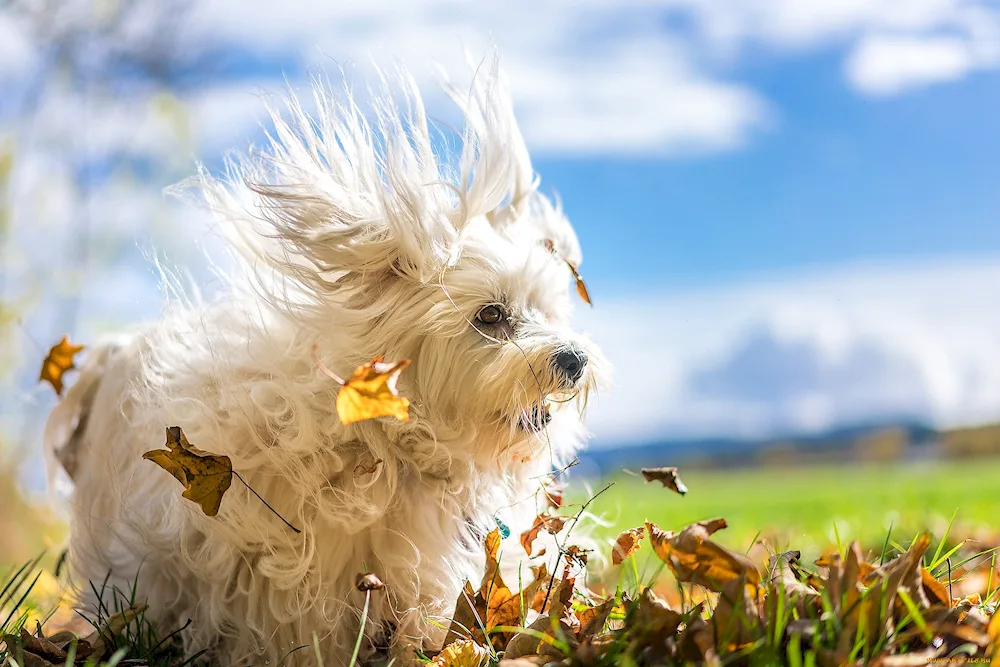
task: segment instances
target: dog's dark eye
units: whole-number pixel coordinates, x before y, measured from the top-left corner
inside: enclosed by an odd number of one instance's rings
[[[483,324],[490,325],[495,325],[500,323],[506,319],[506,314],[500,306],[494,305],[489,305],[481,309],[476,316],[477,321]]]

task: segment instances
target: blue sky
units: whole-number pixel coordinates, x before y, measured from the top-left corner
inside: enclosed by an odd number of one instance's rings
[[[545,189],[557,191],[583,242],[585,275],[597,308],[579,310],[579,326],[591,333],[615,365],[616,387],[602,395],[591,417],[596,446],[700,435],[756,436],[819,430],[866,421],[913,417],[943,426],[1000,419],[1000,8],[991,0],[636,0],[468,2],[464,0],[385,0],[379,3],[318,3],[307,0],[207,0],[192,5],[163,68],[172,74],[159,89],[103,62],[101,44],[85,54],[89,76],[114,83],[104,89],[77,79],[52,78],[38,107],[19,115],[0,103],[0,140],[19,146],[11,204],[16,226],[3,251],[7,297],[28,304],[12,359],[33,359],[41,343],[68,332],[83,340],[157,315],[163,300],[147,257],[154,254],[202,279],[208,274],[203,248],[213,246],[209,223],[199,211],[162,196],[163,188],[192,173],[196,158],[217,166],[223,153],[260,138],[265,96],[285,89],[306,90],[310,73],[344,71],[361,92],[379,64],[405,63],[422,87],[431,114],[449,124],[459,119],[435,87],[435,62],[462,81],[464,48],[478,58],[495,42],[513,91],[515,108]],[[44,71],[45,50],[19,15],[0,9],[0,84],[23,95]],[[165,4],[145,0],[150,10],[111,47],[136,54],[161,27]],[[36,390],[26,396],[7,394],[3,413],[20,415],[25,404],[42,412],[52,398]],[[32,386],[36,364],[23,363],[14,385]],[[81,189],[80,173],[102,177]]]
[[[766,67],[747,65],[745,78],[772,102],[777,117],[772,127],[750,137],[743,148],[716,154],[665,158],[592,158],[569,160],[549,157],[536,161],[544,184],[559,191],[585,245],[587,270],[599,295],[604,289],[676,289],[697,285],[716,285],[803,268],[859,261],[944,258],[1000,254],[1000,72],[990,72],[888,98],[861,97],[845,83],[839,65],[842,54],[834,52],[791,62],[770,62]]]

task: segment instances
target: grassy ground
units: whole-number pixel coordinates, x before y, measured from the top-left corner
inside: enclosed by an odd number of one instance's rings
[[[472,618],[487,619],[503,610],[520,612],[506,621],[497,620],[476,640],[456,643],[494,666],[500,655],[513,657],[529,639],[526,655],[545,653],[563,664],[631,664],[637,667],[712,662],[724,657],[722,664],[866,664],[881,656],[918,652],[921,659],[968,655],[983,656],[996,649],[1000,621],[986,629],[986,614],[992,614],[999,590],[992,563],[977,544],[949,549],[960,538],[978,538],[986,547],[1000,543],[995,528],[1000,460],[965,463],[766,469],[720,472],[680,471],[690,491],[685,497],[626,473],[592,487],[594,493],[614,481],[589,507],[608,522],[598,535],[612,540],[621,530],[641,526],[647,519],[670,531],[701,520],[724,516],[730,527],[711,536],[711,540],[743,553],[761,536],[768,548],[757,547],[731,591],[667,570],[665,553],[679,554],[705,568],[745,567],[742,563],[713,550],[688,552],[683,540],[668,548],[671,536],[648,529],[642,549],[621,566],[594,573],[593,583],[613,596],[598,607],[591,598],[574,597],[572,578],[565,578],[550,599],[541,580],[527,586],[541,586],[527,598],[510,592],[487,571]],[[93,618],[94,631],[82,639],[63,639],[49,664],[73,665],[70,647],[83,646],[109,664],[187,665],[198,656],[182,656],[172,634],[158,636],[144,620],[142,608],[123,612],[132,602],[123,598],[120,605]],[[877,565],[887,568],[862,586],[861,571],[833,563],[827,577],[866,589],[861,602],[814,592],[794,598],[785,586],[807,587],[803,575],[790,560],[780,581],[760,570],[769,553],[802,549],[806,573],[816,570],[811,558],[854,539],[860,541],[866,553],[856,556],[870,572]],[[29,590],[46,582],[34,564],[0,577],[0,634],[9,633],[0,658],[25,652],[32,638],[16,638],[21,627],[32,628],[43,610],[32,611]],[[944,601],[912,600],[904,590],[894,599],[901,581],[918,580],[921,561],[935,579]],[[22,535],[57,525],[30,515],[27,506],[18,505],[18,511],[7,515],[8,528]],[[967,603],[979,616],[963,615],[961,633],[956,629],[949,600],[979,592],[983,603]],[[600,623],[582,623],[568,635],[555,629],[545,612],[563,620],[571,606],[577,622],[604,614]],[[670,602],[670,608],[641,592],[640,584],[664,583],[662,576],[699,585],[656,587]],[[571,482],[569,503],[587,500],[582,481]],[[911,536],[925,529],[937,536],[912,547]],[[542,616],[525,631],[527,602]],[[637,603],[614,597],[615,580]],[[871,630],[858,620],[874,613],[877,621]],[[828,579],[812,577],[808,584],[823,590]],[[558,641],[545,648],[544,633],[551,630]],[[462,654],[445,661],[448,665],[466,664]],[[517,605],[492,600],[505,592]],[[893,541],[880,554],[891,524]],[[901,554],[908,549],[915,555],[909,560]],[[691,606],[702,598],[708,607]],[[947,533],[947,546],[936,546]],[[569,505],[560,514],[573,513]]]
[[[682,498],[656,484],[646,484],[642,479],[623,474],[607,479],[616,483],[591,506],[611,524],[600,533],[613,538],[621,530],[641,525],[646,518],[666,529],[679,529],[692,522],[724,516],[730,527],[716,535],[718,541],[734,549],[747,550],[760,530],[774,550],[799,549],[805,554],[822,551],[837,544],[835,525],[844,544],[857,538],[865,546],[882,545],[891,524],[893,538],[908,541],[913,534],[926,529],[937,535],[944,534],[952,517],[957,513],[953,535],[991,540],[990,521],[996,527],[1000,473],[1000,460],[981,460],[964,463],[934,462],[872,466],[779,468],[716,472],[679,471],[690,492]]]

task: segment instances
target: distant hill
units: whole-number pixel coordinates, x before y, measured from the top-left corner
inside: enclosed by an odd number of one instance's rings
[[[727,468],[760,465],[793,465],[809,463],[949,457],[962,452],[974,452],[981,455],[1000,454],[1000,425],[940,432],[923,424],[912,422],[888,422],[842,427],[818,434],[790,435],[786,437],[762,439],[715,438],[666,440],[616,448],[590,449],[582,456],[588,469],[606,475],[626,468],[637,471],[641,467],[673,466]]]

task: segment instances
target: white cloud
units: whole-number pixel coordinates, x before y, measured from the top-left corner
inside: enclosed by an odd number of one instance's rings
[[[11,15],[0,12],[0,81],[18,76],[29,70],[35,61],[36,53],[25,26]]]
[[[658,29],[642,12],[625,13],[612,3],[538,3],[516,0],[506,5],[429,0],[409,3],[384,2],[355,5],[288,1],[279,5],[218,0],[197,5],[191,44],[228,43],[270,55],[294,53],[301,64],[332,69],[338,64],[361,80],[372,71],[371,62],[386,65],[397,59],[409,66],[426,91],[435,87],[432,63],[440,63],[452,74],[465,75],[463,47],[478,58],[493,40],[500,46],[526,139],[534,150],[567,153],[654,153],[703,152],[733,148],[770,122],[767,102],[750,88],[705,70],[696,62],[683,36]],[[247,124],[240,107],[235,105],[229,128]]]
[[[491,40],[500,45],[524,132],[533,151],[566,154],[639,154],[670,155],[732,150],[773,125],[779,113],[760,93],[733,76],[734,63],[763,49],[785,59],[824,49],[843,53],[845,78],[861,94],[887,95],[962,77],[975,70],[1000,65],[1000,9],[985,0],[900,0],[883,4],[866,0],[657,0],[599,0],[582,4],[564,0],[467,3],[456,0],[382,0],[366,3],[332,3],[307,0],[208,0],[195,4],[184,26],[182,55],[216,47],[284,64],[295,86],[304,69],[317,66],[333,71],[339,65],[363,85],[374,61],[385,66],[397,58],[412,68],[425,89],[434,89],[431,62],[439,62],[452,72],[464,71],[462,47],[479,56]],[[205,155],[253,136],[262,106],[255,93],[284,90],[284,82],[271,71],[264,80],[207,80],[203,89],[188,93],[191,121]],[[0,12],[0,70],[23,71],[35,54],[9,13]],[[114,142],[110,132],[131,127],[144,110],[125,109],[91,116],[96,141]],[[151,124],[137,138],[148,143],[166,134]],[[434,113],[453,119],[436,98],[430,106]],[[86,109],[88,104],[77,101],[73,108]]]
[[[860,90],[870,94],[885,95],[895,94],[907,89],[933,83],[954,80],[960,78],[979,64],[974,52],[964,40],[952,37],[881,37],[867,37],[855,49],[847,61],[845,71],[851,83]]]
[[[466,3],[455,0],[382,1],[364,4],[324,3],[296,0],[276,4],[262,1],[214,0],[196,5],[191,44],[230,43],[269,56],[294,54],[302,65],[345,65],[350,72],[368,73],[372,59],[384,64],[396,58],[415,68],[422,83],[430,84],[428,61],[435,60],[454,72],[462,69],[460,44],[479,55],[491,39],[502,48],[526,137],[534,150],[567,153],[634,153],[671,154],[736,148],[773,121],[775,112],[757,91],[727,75],[734,61],[760,47],[788,58],[823,48],[845,52],[845,78],[862,94],[887,95],[964,76],[973,70],[1000,64],[1000,9],[984,0],[901,0],[884,4],[867,0],[658,0],[600,0],[583,4],[562,0],[544,3],[516,0],[505,3]],[[243,105],[235,105],[226,127],[235,128],[246,122]]]
[[[663,295],[641,295],[598,306],[580,317],[615,366],[615,388],[601,395],[591,421],[600,444],[641,441],[666,435],[724,435],[758,436],[796,430],[817,430],[848,422],[905,416],[924,418],[942,426],[1000,418],[1000,308],[1000,260],[847,268],[722,289]]]

